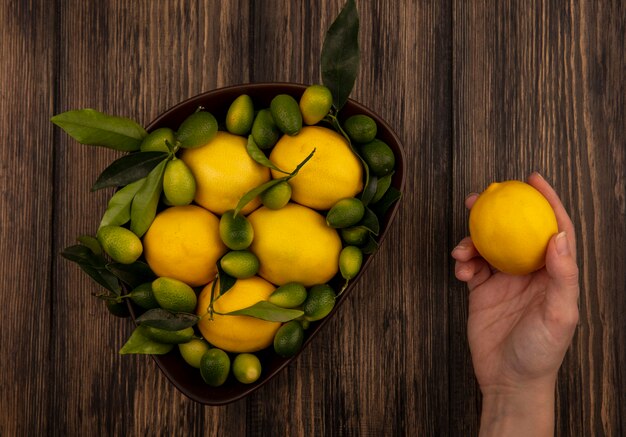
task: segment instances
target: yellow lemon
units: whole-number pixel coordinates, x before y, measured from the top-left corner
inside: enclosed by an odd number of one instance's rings
[[[255,162],[248,154],[246,150],[246,138],[225,132],[218,131],[214,138],[205,145],[197,148],[182,150],[181,158],[190,169],[197,183],[195,202],[212,212],[220,215],[229,210],[235,208],[240,198],[250,190],[262,184],[270,179],[269,169]],[[257,208],[261,201],[257,198],[244,207],[242,213],[247,214]]]
[[[502,272],[518,275],[527,274],[541,268],[545,263],[545,254],[549,240],[558,230],[555,214],[549,203],[538,190],[528,184],[518,181],[506,181],[499,183],[492,183],[477,199],[471,210],[469,220],[470,235],[477,250],[491,265]]]
[[[208,211],[195,205],[169,207],[157,215],[143,238],[145,259],[155,275],[177,279],[191,286],[197,286],[206,284],[213,279],[217,271],[216,263],[226,249],[219,236],[219,219]]]
[[[206,340],[214,346],[230,352],[253,352],[261,350],[271,345],[275,334],[282,323],[276,322],[270,322],[247,316],[231,316],[214,314],[212,321],[205,315],[210,304],[212,283],[210,283],[202,291],[198,299],[197,314],[202,317],[197,326]],[[249,307],[261,301],[267,300],[275,288],[272,284],[259,277],[255,276],[250,278],[237,280],[231,289],[214,301],[214,310],[220,313],[225,313]]]
[[[338,271],[339,254],[341,250],[341,240],[336,230],[327,226],[323,216],[309,208],[296,204],[290,203],[278,210],[271,210],[263,206],[247,217],[255,230],[255,237],[249,250],[256,254],[260,262],[259,275],[276,285],[283,285],[290,282],[297,282],[307,286],[324,283],[331,279]]]
[[[284,135],[277,143],[272,151],[270,158],[278,167],[286,171],[293,171],[300,162],[314,149],[316,150],[313,156],[289,182],[292,188],[292,199],[296,202],[317,210],[328,210],[340,199],[356,196],[362,189],[363,168],[360,161],[350,148],[346,140],[339,134],[327,128],[316,126],[303,127],[298,135],[292,136]],[[272,170],[273,177],[278,178],[285,175]]]

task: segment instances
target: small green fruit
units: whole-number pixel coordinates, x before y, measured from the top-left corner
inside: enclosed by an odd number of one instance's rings
[[[143,251],[143,247],[141,241],[134,233],[127,229],[119,226],[111,226],[101,227],[97,233],[97,238],[105,252],[115,261],[125,264],[131,264],[137,260]]]
[[[302,127],[302,115],[297,101],[289,95],[285,94],[280,94],[273,98],[270,105],[271,113],[274,121],[280,130],[287,135],[294,136],[298,134]]]
[[[343,228],[352,226],[358,223],[363,218],[365,211],[365,207],[359,198],[345,198],[338,201],[328,212],[326,216],[326,221],[328,225],[334,228]]]
[[[243,214],[238,214],[235,218],[234,214],[234,210],[230,210],[225,212],[220,219],[219,228],[220,237],[226,246],[233,250],[242,250],[248,248],[252,242],[254,237],[254,231],[251,224]]]
[[[202,356],[200,364],[200,372],[203,379],[207,384],[214,387],[222,386],[228,377],[230,370],[230,358],[223,350],[215,348],[210,349]]]

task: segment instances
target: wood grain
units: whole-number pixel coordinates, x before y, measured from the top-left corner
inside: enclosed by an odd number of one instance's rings
[[[76,1],[64,5],[60,20],[61,40],[66,42],[61,48],[58,111],[84,107],[94,107],[105,112],[128,116],[146,124],[159,113],[181,100],[206,90],[247,80],[247,65],[243,63],[248,46],[238,35],[246,33],[246,3],[198,2],[172,2],[164,9],[154,8],[148,2],[133,8],[123,2],[91,3]],[[58,337],[54,357],[57,382],[53,400],[54,408],[83,413],[54,416],[53,429],[61,434],[86,433],[95,430],[100,434],[139,435],[163,432],[167,434],[202,433],[206,429],[215,434],[241,434],[241,421],[219,421],[220,412],[194,403],[175,390],[160,373],[149,357],[120,357],[117,352],[133,328],[129,320],[120,321],[110,317],[99,302],[87,294],[94,289],[77,267],[60,260],[57,268],[59,272],[54,303],[54,330],[65,334]],[[77,233],[93,233],[110,192],[88,193],[93,177],[116,156],[116,152],[88,149],[62,136],[58,170],[60,175],[58,206],[59,210],[57,237],[59,246],[70,244]],[[221,414],[234,417],[245,414],[240,403],[223,408]],[[66,383],[61,383],[68,372],[77,376]],[[74,214],[78,210],[98,212],[94,214]],[[156,398],[170,401],[155,403]]]
[[[0,7],[0,100],[0,129],[3,134],[0,158],[0,269],[3,320],[0,332],[0,436],[26,434],[28,429],[48,429],[50,420],[47,408],[50,393],[50,369],[51,279],[53,275],[51,253],[53,231],[54,185],[52,128],[48,120],[53,105],[54,63],[54,47],[47,43],[46,36],[52,34],[55,22],[45,19],[51,10],[40,5],[17,4],[10,7],[4,3]]]
[[[0,337],[0,435],[477,435],[481,402],[466,341],[467,297],[464,285],[455,280],[449,251],[467,231],[466,193],[484,189],[491,180],[522,179],[537,169],[553,184],[574,220],[578,237],[578,258],[581,271],[580,324],[558,379],[557,435],[623,435],[626,431],[626,292],[626,111],[625,50],[626,11],[621,2],[497,1],[357,1],[361,20],[361,67],[352,97],[377,112],[393,127],[405,146],[408,178],[401,212],[369,270],[325,330],[287,369],[251,396],[224,407],[206,407],[189,400],[170,385],[149,357],[120,357],[117,352],[132,330],[131,321],[112,318],[90,293],[101,291],[80,270],[57,255],[80,234],[94,234],[111,191],[88,192],[96,176],[119,153],[81,146],[48,123],[52,114],[85,106],[133,118],[145,125],[167,108],[198,93],[226,85],[260,81],[320,82],[319,57],[324,33],[345,2],[341,0],[310,1],[266,0],[137,2],[60,0],[53,2],[3,2],[0,9],[0,125],[7,139],[0,151],[0,279],[5,312]]]
[[[447,364],[437,359],[447,348],[447,295],[441,292],[448,277],[447,225],[448,189],[446,178],[451,137],[445,124],[429,124],[432,117],[448,121],[451,111],[448,88],[451,63],[437,58],[437,54],[449,52],[449,10],[431,4],[418,12],[412,4],[390,8],[386,2],[360,2],[362,62],[353,97],[378,113],[393,126],[405,145],[409,177],[401,215],[364,278],[323,334],[299,357],[296,369],[290,369],[251,398],[249,430],[271,430],[272,435],[400,435],[409,427],[418,435],[447,434]],[[256,26],[254,53],[267,53],[270,47],[281,46],[278,60],[254,63],[251,76],[256,80],[285,80],[308,83],[319,81],[319,55],[324,32],[344,2],[313,2],[295,9],[289,3],[284,15],[271,12],[281,9],[282,1],[264,2],[255,5],[255,16],[264,20]],[[419,242],[417,246],[437,248],[423,253],[407,242]],[[299,419],[286,421],[280,411],[288,411]],[[306,42],[292,47],[297,38]],[[414,54],[416,45],[420,47],[419,55]],[[424,234],[423,229],[433,229],[432,233]],[[424,202],[424,192],[432,193]],[[411,35],[405,41],[399,35]],[[412,264],[419,268],[402,268]]]
[[[581,273],[580,322],[574,342],[564,362],[558,385],[557,435],[619,435],[625,416],[623,377],[625,368],[616,364],[625,361],[624,336],[625,284],[621,266],[626,260],[626,233],[624,209],[625,177],[624,47],[623,43],[624,9],[619,2],[590,3],[528,2],[517,4],[485,1],[470,3],[456,1],[454,11],[454,212],[453,231],[459,240],[467,230],[463,202],[464,195],[472,191],[482,191],[491,180],[523,179],[533,171],[541,172],[555,188],[572,218],[578,235],[578,256]],[[458,382],[470,393],[476,392],[467,376],[471,370],[468,363]],[[460,332],[466,324],[462,317],[453,317]],[[473,421],[470,434],[476,432],[477,422]]]

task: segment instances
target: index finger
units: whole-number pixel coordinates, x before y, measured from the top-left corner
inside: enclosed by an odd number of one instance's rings
[[[576,244],[575,229],[573,224],[558,195],[549,183],[538,173],[534,172],[527,179],[528,183],[535,188],[547,199],[555,213],[559,230],[566,232],[570,247],[570,249],[575,257],[576,251]]]

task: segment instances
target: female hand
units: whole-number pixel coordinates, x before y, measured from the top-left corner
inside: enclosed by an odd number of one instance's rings
[[[528,178],[528,183],[542,193],[555,211],[559,232],[552,237],[547,248],[545,267],[528,275],[514,276],[492,270],[491,266],[479,255],[470,237],[465,237],[451,253],[456,262],[455,273],[458,279],[467,283],[469,291],[468,339],[475,373],[483,395],[483,410],[481,420],[481,435],[552,435],[554,427],[554,394],[557,373],[572,338],[578,319],[578,270],[576,262],[576,243],[573,224],[554,190],[539,174],[535,173]],[[479,195],[471,195],[466,200],[466,207],[471,208]]]

